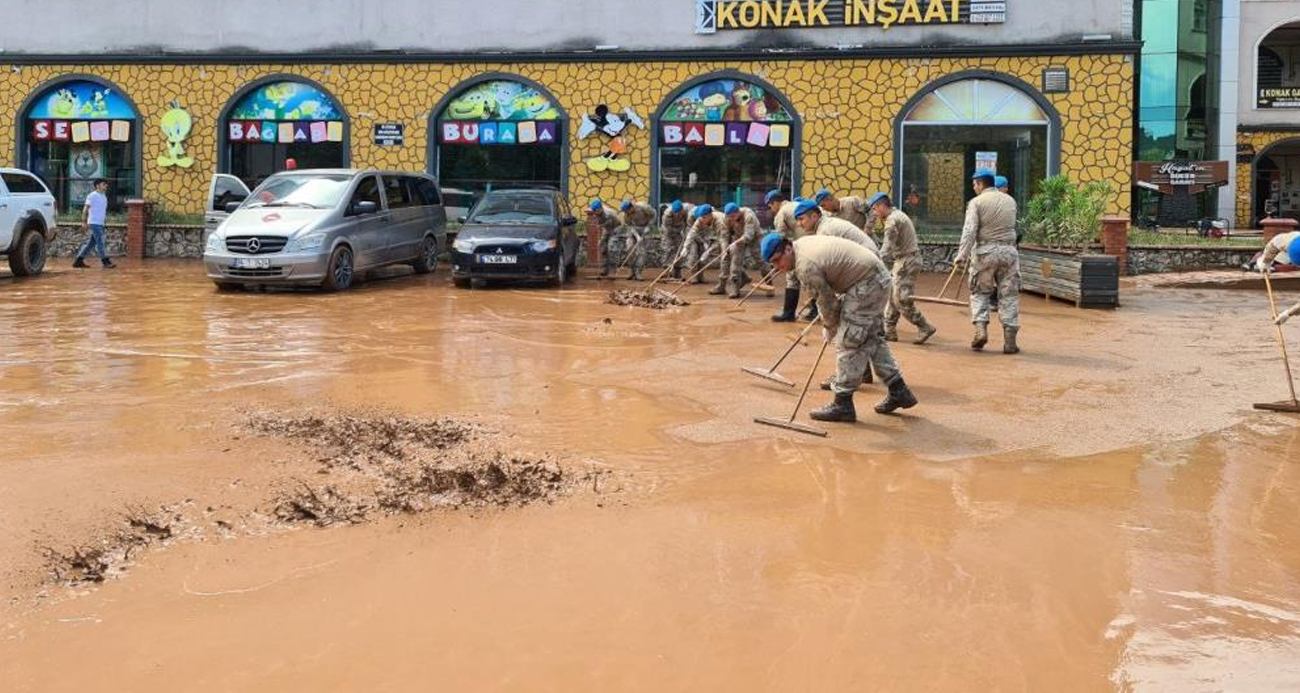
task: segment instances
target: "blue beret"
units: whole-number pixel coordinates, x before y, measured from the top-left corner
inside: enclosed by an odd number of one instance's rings
[[[996,174],[991,169],[985,168],[980,168],[975,171],[971,179],[976,179],[986,177],[991,178],[995,178]]]
[[[773,189],[766,193],[764,200],[764,204],[770,204],[779,199],[784,199],[784,194],[778,189]]]
[[[995,177],[995,187],[1001,188],[1009,186],[1009,180],[1004,176],[999,175]]]
[[[699,219],[714,212],[712,206],[706,203],[696,207],[694,211],[694,218]]]
[[[602,201],[598,198],[592,200],[588,208],[589,210],[593,212],[602,210],[603,205]]]
[[[760,243],[760,248],[762,260],[766,262],[770,261],[774,254],[778,245],[784,240],[784,236],[779,233],[772,232],[764,236]]]
[[[814,210],[819,210],[818,203],[814,200],[803,200],[799,202],[794,211],[794,216],[798,218]]]
[[[819,204],[833,194],[828,188],[823,188],[817,192],[814,199]]]
[[[739,205],[733,202],[728,203],[724,206],[723,213],[729,215],[738,212],[740,209]]]
[[[682,202],[679,200],[674,200],[670,206],[670,211],[675,214],[681,213],[684,207]]]
[[[621,211],[626,211],[630,210],[633,206],[633,202],[629,199],[622,202],[620,207]]]
[[[877,192],[868,200],[867,205],[868,208],[872,208],[878,203],[884,200],[888,199],[888,194],[881,192]]]
[[[1300,265],[1300,237],[1297,237],[1290,242],[1287,248],[1287,253],[1292,265]]]

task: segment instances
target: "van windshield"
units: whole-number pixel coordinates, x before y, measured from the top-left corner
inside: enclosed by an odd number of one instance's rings
[[[321,209],[333,208],[338,204],[347,190],[352,176],[344,174],[332,175],[306,174],[299,175],[287,174],[270,177],[251,194],[245,208],[266,207],[303,207]]]
[[[479,202],[467,223],[504,223],[535,224],[554,223],[551,205],[547,198],[543,196],[505,195],[494,196],[490,194]]]

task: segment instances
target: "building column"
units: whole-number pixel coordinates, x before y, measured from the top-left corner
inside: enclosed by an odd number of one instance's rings
[[[1228,219],[1230,226],[1235,225],[1236,216],[1237,168],[1237,145],[1240,49],[1240,0],[1221,0],[1222,8],[1219,55],[1220,60],[1219,113],[1216,137],[1217,147],[1216,159],[1227,161],[1229,170],[1227,185],[1218,189],[1218,216]]]

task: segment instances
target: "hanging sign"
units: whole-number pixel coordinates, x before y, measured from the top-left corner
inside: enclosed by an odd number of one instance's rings
[[[400,123],[376,123],[374,126],[374,140],[376,145],[389,147],[400,146],[404,145],[404,124]]]
[[[1229,165],[1227,161],[1169,161],[1165,162],[1134,162],[1134,178],[1136,186],[1166,194],[1173,193],[1176,188],[1186,188],[1188,192],[1193,194],[1203,192],[1210,188],[1227,185]]]
[[[883,30],[895,26],[923,26],[965,24],[1001,24],[1006,22],[1007,0],[696,0],[695,12],[696,34],[712,34],[720,31],[813,28],[875,27]]]

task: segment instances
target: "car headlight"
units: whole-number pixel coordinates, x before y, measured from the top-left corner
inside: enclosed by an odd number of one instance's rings
[[[224,237],[219,234],[214,232],[209,235],[206,241],[205,248],[205,252],[211,252],[213,253],[225,251]]]
[[[323,244],[325,234],[320,233],[316,233],[290,239],[286,246],[286,252],[294,252],[318,250]]]
[[[453,243],[453,247],[455,251],[463,253],[471,253],[474,248],[474,242],[471,240],[458,240]]]
[[[535,253],[540,253],[555,249],[558,243],[554,240],[550,240],[548,241],[536,241],[529,244],[530,249]]]

